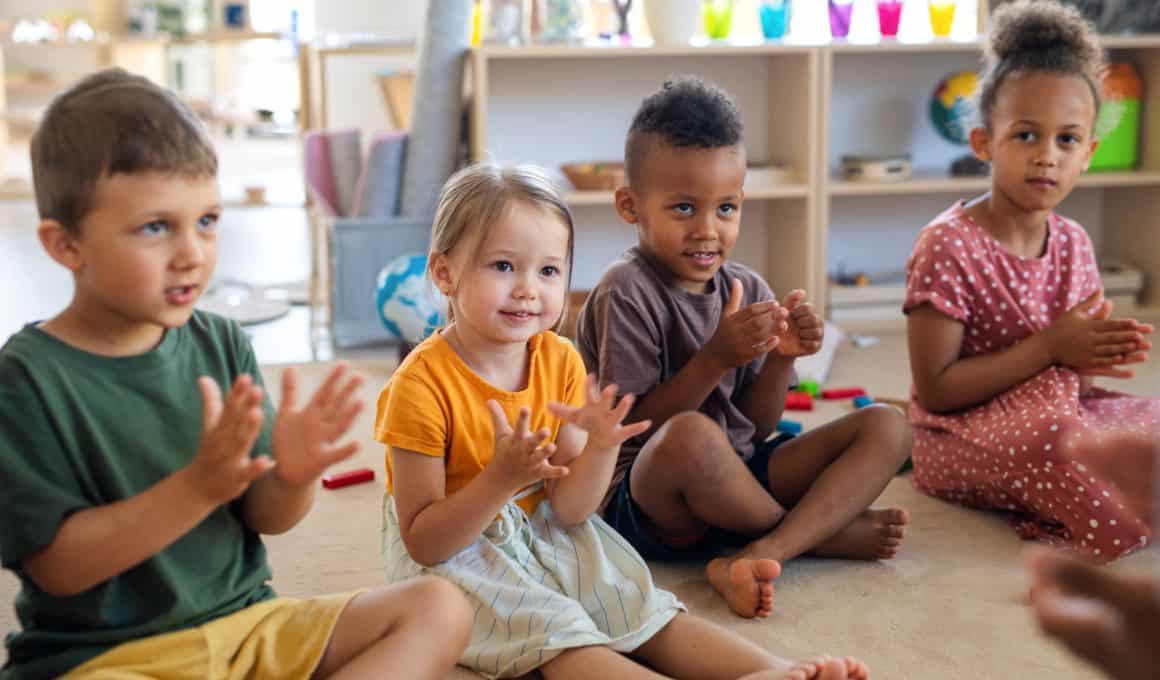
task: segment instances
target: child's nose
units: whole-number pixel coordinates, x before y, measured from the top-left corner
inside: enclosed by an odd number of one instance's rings
[[[207,255],[206,251],[207,245],[194,233],[180,235],[174,259],[175,267],[185,269],[201,266],[206,260]]]

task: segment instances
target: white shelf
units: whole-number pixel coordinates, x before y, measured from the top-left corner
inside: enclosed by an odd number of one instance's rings
[[[472,49],[480,57],[501,60],[519,60],[553,58],[558,59],[614,58],[629,57],[701,57],[724,56],[768,56],[790,54],[804,54],[816,49],[816,45],[786,42],[752,43],[695,42],[686,45],[657,45],[647,42],[626,45],[614,42],[601,41],[578,44],[511,46],[484,45]]]
[[[808,197],[810,190],[809,185],[802,183],[769,185],[746,187],[745,199],[748,201],[759,200],[796,199]],[[613,205],[615,195],[615,191],[570,191],[565,193],[565,198],[570,206]]]
[[[917,171],[911,180],[881,183],[833,180],[829,187],[829,195],[836,197],[908,195],[945,193],[950,194],[983,192],[990,188],[990,179],[986,177],[952,177],[937,171]],[[1139,171],[1099,171],[1086,174],[1080,178],[1077,188],[1106,188],[1160,186],[1160,171],[1143,170]]]

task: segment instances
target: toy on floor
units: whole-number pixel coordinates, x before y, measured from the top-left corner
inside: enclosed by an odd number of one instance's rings
[[[321,482],[324,487],[331,490],[362,483],[368,482],[373,480],[375,476],[374,471],[368,468],[361,468],[355,470],[323,476]]]
[[[777,426],[777,432],[796,435],[801,433],[803,429],[802,423],[796,421],[785,419],[781,419]]]
[[[871,397],[867,395],[860,395],[855,397],[853,401],[855,408],[860,409],[875,403],[875,400]]]
[[[799,382],[795,390],[800,393],[805,393],[815,397],[819,396],[820,392],[820,386],[817,381],[808,379],[799,380]]]
[[[804,410],[806,411],[813,410],[813,399],[810,394],[802,392],[791,392],[787,394],[785,405],[785,410]]]
[[[865,395],[866,391],[860,387],[850,387],[846,388],[834,388],[822,390],[822,398],[828,400],[834,400],[847,399]]]

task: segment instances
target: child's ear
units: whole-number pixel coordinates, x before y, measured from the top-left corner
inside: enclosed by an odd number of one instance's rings
[[[627,223],[637,225],[639,221],[637,198],[629,187],[625,186],[621,186],[616,190],[614,201],[616,210],[621,218]]]
[[[1083,164],[1083,171],[1086,172],[1089,170],[1091,161],[1100,144],[1100,139],[1096,138],[1091,143],[1091,144]]]
[[[991,154],[990,150],[991,134],[985,127],[976,127],[971,130],[969,136],[969,143],[973,153],[980,160],[986,162],[991,162]]]
[[[444,297],[448,297],[454,293],[455,287],[454,278],[449,259],[445,253],[434,252],[429,254],[429,261],[428,268],[430,276],[436,287]]]
[[[82,267],[83,262],[78,245],[78,236],[66,228],[56,220],[42,220],[38,228],[38,236],[43,248],[52,259],[75,274]]]

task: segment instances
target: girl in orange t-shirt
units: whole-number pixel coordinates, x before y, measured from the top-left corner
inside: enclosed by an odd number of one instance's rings
[[[449,302],[450,324],[412,350],[380,395],[374,435],[387,446],[388,492],[384,505],[383,549],[387,578],[393,582],[421,573],[439,574],[459,585],[476,607],[471,643],[459,662],[488,677],[515,677],[539,668],[546,679],[602,677],[645,678],[684,676],[763,679],[865,678],[868,671],[856,660],[821,659],[794,665],[713,624],[689,615],[671,593],[657,588],[643,559],[594,512],[608,487],[621,442],[644,431],[650,423],[621,424],[633,404],[630,396],[615,404],[616,386],[598,390],[570,342],[552,332],[562,316],[572,256],[573,228],[568,208],[551,182],[539,170],[478,165],[459,172],[443,189],[435,219],[427,274]]]

